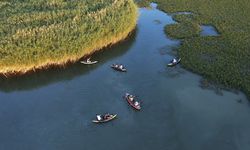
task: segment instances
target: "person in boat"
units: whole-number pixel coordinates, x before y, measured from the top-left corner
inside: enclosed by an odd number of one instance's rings
[[[86,62],[89,63],[91,62],[89,57]]]
[[[124,68],[122,64],[118,67],[121,69],[123,69]]]
[[[172,60],[172,64],[173,62],[174,64],[178,62],[177,61],[175,58]]]
[[[112,116],[109,114],[105,114],[104,117],[104,119],[108,119]]]
[[[132,102],[134,101],[134,96],[132,95],[128,95],[129,100]]]
[[[136,101],[134,104],[136,106],[140,105],[138,104],[140,103]]]
[[[100,115],[96,115],[97,120],[100,121],[102,120],[102,116]]]
[[[114,65],[117,69],[118,65],[117,64]]]

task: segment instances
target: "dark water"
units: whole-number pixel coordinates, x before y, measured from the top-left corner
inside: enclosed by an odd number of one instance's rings
[[[174,22],[170,16],[156,9],[149,10],[141,8],[137,31],[130,39],[104,52],[97,54],[92,58],[100,61],[98,65],[88,67],[80,64],[73,65],[65,69],[55,69],[15,79],[1,80],[0,85],[0,150],[7,150],[124,150],[231,150],[250,150],[250,105],[243,93],[235,94],[223,90],[223,97],[210,90],[204,90],[199,87],[200,76],[191,73],[179,67],[167,69],[166,64],[172,57],[172,49],[181,44],[166,37],[163,31],[163,26]],[[142,112],[136,112],[121,98],[125,92],[130,92],[138,96],[142,101]],[[91,123],[96,113],[105,113],[103,112],[118,113],[118,119],[106,124],[98,125]],[[122,62],[128,69],[128,73],[121,73],[111,70],[109,66],[116,62]]]

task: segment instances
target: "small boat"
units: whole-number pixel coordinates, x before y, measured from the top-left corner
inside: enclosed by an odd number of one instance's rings
[[[90,65],[98,63],[98,61],[91,61],[89,57],[86,61],[81,61],[79,62],[86,65]]]
[[[172,67],[180,63],[181,59],[180,57],[174,64],[173,60],[166,66]]]
[[[111,67],[112,68],[117,71],[126,72],[127,71],[126,68],[125,69],[122,65],[116,64],[112,64]],[[122,67],[121,68],[121,66],[122,66]]]
[[[106,116],[104,115],[99,115],[100,118],[101,116],[101,120],[97,120],[96,118],[96,120],[92,120],[93,123],[105,123],[110,121],[116,118],[117,116],[117,114],[105,114],[109,116],[104,117]]]
[[[126,92],[125,98],[127,101],[134,109],[139,110],[141,109],[140,103],[134,99],[134,96],[127,93]]]

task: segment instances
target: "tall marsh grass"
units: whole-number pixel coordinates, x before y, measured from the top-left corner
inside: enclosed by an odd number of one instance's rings
[[[55,0],[2,0],[0,3],[0,73],[5,74],[20,73],[24,73],[30,70],[45,67],[52,65],[62,65],[68,62],[73,62],[78,60],[82,57],[111,44],[113,44],[127,37],[130,32],[135,28],[137,19],[137,7],[132,0]]]

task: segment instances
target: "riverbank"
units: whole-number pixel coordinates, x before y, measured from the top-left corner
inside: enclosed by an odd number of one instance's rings
[[[216,83],[222,84],[228,87],[239,89],[244,91],[250,97],[250,60],[249,62],[250,54],[250,45],[247,39],[250,39],[250,29],[249,25],[250,18],[244,17],[250,13],[250,3],[246,0],[235,1],[221,0],[204,1],[188,0],[183,0],[179,1],[173,0],[155,0],[154,2],[158,3],[158,8],[168,13],[185,12],[193,12],[190,14],[178,14],[173,17],[179,23],[165,27],[166,34],[173,38],[182,39],[182,43],[178,50],[178,54],[182,59],[182,66],[194,72],[202,75],[206,78]],[[209,24],[214,26],[219,33],[219,36],[200,36],[200,30],[199,26],[204,24]],[[148,0],[142,4],[148,4]]]
[[[37,70],[46,69],[52,66],[64,66],[69,63],[73,63],[77,61],[81,58],[100,50],[105,47],[112,45],[124,39],[135,29],[137,20],[137,7],[132,0],[109,0],[104,2],[90,0],[73,2],[49,1],[48,2],[40,1],[21,2],[13,0],[9,2],[1,2],[0,6],[2,10],[0,16],[1,20],[0,35],[0,73],[6,76],[20,75]]]

